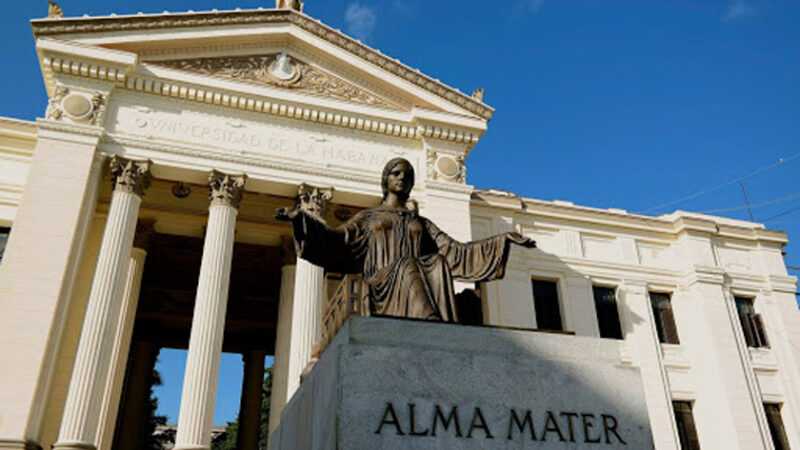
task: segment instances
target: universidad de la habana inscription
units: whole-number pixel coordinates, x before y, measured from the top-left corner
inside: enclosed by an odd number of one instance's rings
[[[172,142],[198,145],[240,155],[274,157],[348,168],[359,167],[374,173],[379,171],[388,160],[397,156],[412,157],[398,145],[384,144],[380,141],[370,142],[367,149],[362,141],[317,132],[313,133],[282,126],[278,123],[266,123],[248,120],[215,120],[190,109],[172,111],[169,106],[157,111],[142,105],[119,104],[112,107],[112,132],[153,139],[163,142]],[[385,142],[391,142],[400,138],[385,137]]]

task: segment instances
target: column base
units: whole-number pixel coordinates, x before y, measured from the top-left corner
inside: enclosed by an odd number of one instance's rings
[[[17,450],[42,450],[42,447],[38,443],[31,441],[20,440],[12,439],[6,439],[0,438],[0,450],[12,449]]]
[[[96,445],[92,443],[79,441],[65,441],[61,442],[58,442],[53,445],[53,450],[97,450]]]

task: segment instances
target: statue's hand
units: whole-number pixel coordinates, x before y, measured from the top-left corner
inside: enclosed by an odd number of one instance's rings
[[[285,207],[279,208],[275,211],[275,219],[282,221],[290,221],[294,219],[299,213],[299,208],[290,208]]]
[[[521,233],[515,232],[509,232],[507,235],[508,239],[513,243],[522,246],[526,248],[535,248],[536,246],[535,241],[522,235]]]

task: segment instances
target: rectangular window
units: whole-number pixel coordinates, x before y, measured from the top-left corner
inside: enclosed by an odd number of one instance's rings
[[[2,262],[2,260],[6,245],[10,232],[10,228],[6,227],[0,227],[0,262]]]
[[[620,322],[615,292],[615,288],[597,286],[593,286],[593,292],[598,321],[600,336],[603,338],[623,339]]]
[[[538,329],[557,330],[563,330],[557,288],[557,283],[550,281],[538,280],[532,279],[535,311]]]
[[[670,295],[665,293],[659,293],[651,292],[649,295],[650,297],[654,318],[660,343],[676,344],[680,343],[670,301]]]
[[[673,401],[673,406],[680,443],[681,450],[699,450],[700,446],[692,411],[692,403],[687,401]]]
[[[745,297],[734,297],[739,318],[747,345],[754,348],[769,347],[764,329],[762,320],[760,315],[755,313],[753,306],[753,299]]]
[[[770,431],[775,450],[788,450],[790,449],[786,433],[781,416],[781,404],[765,403],[764,407],[767,418]]]

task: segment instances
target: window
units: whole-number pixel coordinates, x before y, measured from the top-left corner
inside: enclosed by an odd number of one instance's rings
[[[788,440],[781,416],[781,404],[765,403],[764,407],[773,443],[776,450],[789,450]]]
[[[557,288],[557,284],[551,281],[537,280],[532,280],[533,287],[534,303],[538,329],[557,330],[563,330]]]
[[[600,336],[603,338],[623,339],[619,317],[615,292],[615,288],[593,286],[594,298],[598,321]]]
[[[665,293],[660,293],[650,292],[650,297],[654,318],[660,343],[675,344],[680,343],[671,306],[670,295]]]
[[[673,408],[679,436],[680,446],[681,450],[699,450],[700,447],[692,412],[692,403],[687,401],[673,401]]]
[[[753,299],[745,297],[739,297],[734,297],[739,318],[747,345],[754,348],[769,347],[762,321],[761,316],[755,313],[753,306]]]
[[[0,227],[0,262],[2,262],[2,260],[6,245],[9,236],[10,230],[10,228],[6,227]]]

